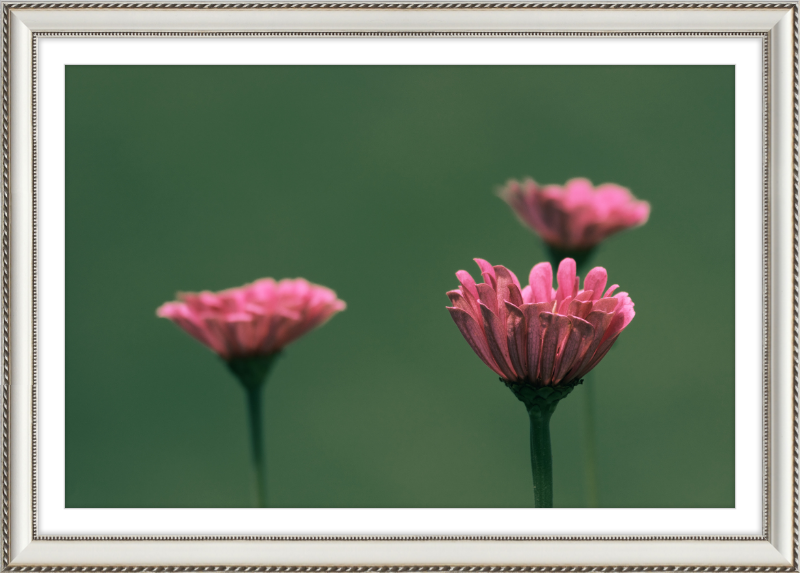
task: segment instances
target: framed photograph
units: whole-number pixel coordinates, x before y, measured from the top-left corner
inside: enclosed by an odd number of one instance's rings
[[[572,571],[798,571],[798,411],[798,148],[798,2],[652,3],[349,3],[3,3],[2,324],[2,569],[12,571],[374,571]]]

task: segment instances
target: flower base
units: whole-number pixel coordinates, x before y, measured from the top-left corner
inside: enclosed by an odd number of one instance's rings
[[[525,404],[526,409],[530,410],[534,408],[544,412],[549,410],[551,415],[559,401],[571,393],[574,388],[584,383],[582,379],[573,381],[568,383],[563,383],[553,386],[536,386],[526,383],[520,383],[508,381],[501,378],[500,380],[512,391],[517,398]]]

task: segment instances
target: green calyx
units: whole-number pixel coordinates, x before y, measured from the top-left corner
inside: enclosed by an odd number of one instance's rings
[[[508,381],[501,378],[500,380],[504,383],[525,406],[529,413],[533,410],[551,414],[555,409],[559,401],[569,395],[575,387],[583,383],[582,379],[575,380],[567,383],[563,383],[553,386],[535,386],[531,384]]]
[[[263,384],[275,360],[281,353],[275,353],[270,355],[241,358],[234,358],[226,361],[226,365],[241,383],[247,388],[257,387]]]

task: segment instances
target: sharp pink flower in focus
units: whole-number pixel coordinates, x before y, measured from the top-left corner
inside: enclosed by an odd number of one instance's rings
[[[548,244],[564,251],[584,251],[589,250],[608,237],[620,231],[642,225],[649,219],[650,203],[635,198],[628,189],[608,182],[595,188],[589,180],[581,178],[568,180],[564,187],[556,185],[541,186],[531,179],[520,182],[511,179],[498,193],[512,208],[523,222],[535,231]]]
[[[587,273],[582,290],[574,259],[566,258],[560,263],[557,275],[558,289],[552,287],[553,275],[550,263],[538,263],[530,272],[529,285],[522,288],[516,276],[504,266],[494,266],[481,259],[475,259],[482,271],[484,282],[476,284],[471,275],[463,270],[455,273],[461,284],[459,288],[447,293],[453,305],[448,310],[465,339],[485,364],[506,381],[543,386],[572,382],[581,378],[599,363],[634,316],[634,304],[626,292],[614,293],[618,284],[606,289],[607,273],[603,267],[596,267]]]
[[[214,293],[206,291],[199,293],[178,293],[179,301],[165,303],[157,311],[157,316],[169,319],[199,341],[227,360],[272,355],[311,330],[323,324],[335,314],[345,309],[345,303],[338,299],[334,291],[323,286],[313,284],[301,278],[276,281],[271,278],[264,278],[247,285]]]

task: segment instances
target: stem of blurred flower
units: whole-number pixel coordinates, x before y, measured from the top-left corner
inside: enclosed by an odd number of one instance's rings
[[[585,382],[582,403],[583,401],[584,423],[584,440],[585,476],[587,495],[587,503],[590,508],[599,507],[598,491],[597,484],[597,467],[595,429],[595,398],[594,385],[595,381],[588,379],[591,373],[584,377]]]
[[[595,379],[585,386],[586,390],[582,393],[583,411],[583,425],[584,431],[583,435],[584,465],[586,497],[588,507],[599,507],[599,503],[596,456],[595,419],[596,402],[593,384],[598,383]],[[584,276],[595,249],[593,248],[583,251],[564,250],[545,243],[551,263],[555,269],[563,259],[569,257],[576,261],[576,271],[579,276]]]
[[[267,507],[266,464],[266,456],[263,439],[262,412],[262,390],[274,360],[279,355],[275,354],[246,358],[238,358],[227,361],[227,365],[244,387],[246,393],[248,412],[251,448],[255,474],[255,485],[257,500],[257,507]]]
[[[266,469],[264,448],[263,447],[263,436],[261,406],[261,390],[264,385],[246,386],[248,406],[250,435],[251,441],[253,461],[255,470],[256,490],[257,494],[257,506],[263,508],[267,506]]]
[[[535,407],[528,410],[530,421],[530,445],[535,507],[540,508],[553,508],[552,455],[549,423],[554,409],[544,409]]]
[[[548,253],[548,257],[554,269],[557,269],[561,261],[565,258],[571,258],[575,260],[576,264],[576,271],[578,275],[583,275],[585,269],[595,250],[594,247],[586,250],[578,251],[563,249],[545,243]]]

